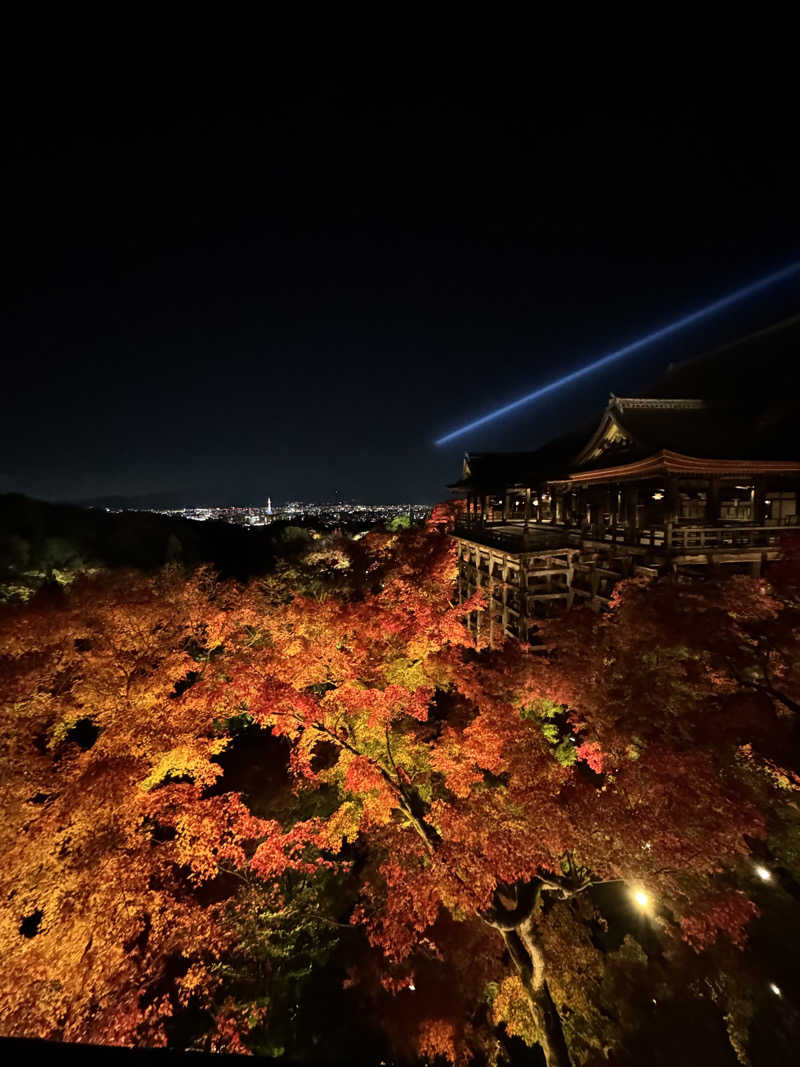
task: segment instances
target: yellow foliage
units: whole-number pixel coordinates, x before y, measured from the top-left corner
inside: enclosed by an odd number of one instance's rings
[[[171,749],[159,758],[148,776],[141,782],[141,790],[148,791],[170,779],[186,777],[191,779],[195,784],[204,786],[213,784],[222,773],[220,766],[211,762],[210,757],[219,754],[228,744],[228,738],[217,738],[206,743],[201,750],[191,748],[188,744],[182,744]]]
[[[519,1037],[531,1047],[539,1042],[538,1030],[533,1015],[531,1005],[519,976],[513,975],[503,979],[492,1005],[492,1013],[496,1024],[504,1023],[509,1035]]]

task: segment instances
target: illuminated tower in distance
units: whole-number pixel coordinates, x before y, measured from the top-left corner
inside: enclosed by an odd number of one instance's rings
[[[267,499],[267,515],[272,516],[273,512],[272,506],[271,503],[271,499],[269,496]]]

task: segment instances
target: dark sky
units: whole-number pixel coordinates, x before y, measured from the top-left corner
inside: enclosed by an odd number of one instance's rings
[[[214,79],[154,85],[148,77],[31,78],[18,99],[3,136],[4,276],[0,342],[7,368],[0,445],[0,489],[60,500],[163,493],[180,502],[228,502],[345,497],[377,502],[436,500],[457,475],[463,449],[530,448],[602,409],[610,388],[622,396],[647,382],[664,365],[799,310],[797,281],[509,418],[439,449],[431,443],[443,433],[800,256],[800,162],[790,81],[728,78],[655,90],[633,83],[608,92],[600,80],[573,93],[499,68],[444,77],[305,71],[255,80],[246,92],[222,92]]]

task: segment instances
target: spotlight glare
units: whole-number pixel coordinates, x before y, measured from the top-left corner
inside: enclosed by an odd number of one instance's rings
[[[770,983],[769,986],[770,991],[777,997],[781,997],[782,995],[781,989],[774,983]]]
[[[769,869],[759,864],[754,865],[754,870],[756,874],[762,881],[767,882],[771,881],[772,875]]]
[[[800,259],[782,269],[732,292],[708,305],[646,335],[567,375],[536,390],[441,437],[434,442],[439,447],[468,432],[481,426],[613,362],[667,337],[702,319],[713,315],[727,307],[789,277],[800,269]]]
[[[646,893],[638,889],[634,894],[634,899],[637,905],[643,910],[647,908],[650,902],[649,897]]]

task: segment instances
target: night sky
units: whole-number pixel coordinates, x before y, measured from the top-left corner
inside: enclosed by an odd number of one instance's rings
[[[160,503],[259,503],[265,500],[354,498],[366,502],[430,502],[446,496],[465,449],[528,449],[602,411],[610,390],[629,396],[668,364],[800,310],[797,279],[702,327],[440,449],[434,438],[800,256],[800,159],[788,83],[722,79],[651,94],[634,85],[607,94],[599,82],[570,98],[554,87],[477,68],[458,77],[301,72],[256,80],[247,92],[223,94],[213,79],[163,86],[146,79],[31,81],[10,118],[3,138],[4,254],[2,349],[6,363],[0,449],[0,489],[52,500],[158,495]]]

